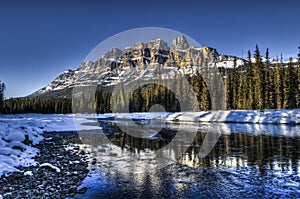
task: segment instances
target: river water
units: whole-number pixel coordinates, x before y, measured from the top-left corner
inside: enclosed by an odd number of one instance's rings
[[[137,123],[140,128],[131,127],[126,121],[103,121],[99,123],[102,128],[101,133],[94,131],[86,131],[80,133],[83,143],[79,147],[86,152],[90,160],[90,173],[81,186],[88,188],[85,194],[78,194],[74,198],[239,198],[300,198],[300,135],[292,129],[297,126],[267,125],[252,126],[254,125],[231,124],[236,126],[218,124],[180,123],[153,123],[145,127],[142,121]],[[158,129],[159,134],[154,133]]]

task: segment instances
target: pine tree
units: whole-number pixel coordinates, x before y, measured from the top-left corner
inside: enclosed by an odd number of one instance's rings
[[[274,104],[276,109],[280,109],[283,108],[283,100],[284,102],[283,93],[283,68],[282,63],[277,63],[274,68],[274,96],[275,96],[274,100]]]
[[[296,108],[299,108],[300,106],[300,62],[298,61],[295,71],[296,81],[296,89],[295,87],[296,92],[295,96],[296,100]]]
[[[265,108],[268,109],[274,109],[274,77],[273,73],[274,74],[272,70],[270,61],[269,56],[269,50],[267,47],[266,51],[266,55],[265,72],[265,77],[264,82],[266,91],[265,94],[265,103],[266,101]]]
[[[249,109],[248,103],[249,100],[251,102],[249,104],[253,103],[252,102],[249,98],[250,95],[252,100],[252,94],[248,92],[251,90],[251,85],[248,84],[247,80],[244,76],[243,71],[243,67],[241,66],[239,66],[238,73],[239,77],[238,82],[238,95],[237,99],[238,99],[237,109]],[[250,81],[251,83],[251,78]]]
[[[0,112],[2,112],[3,105],[4,97],[5,84],[0,81]]]
[[[299,48],[298,59],[297,65],[296,68],[296,75],[295,73],[296,79],[296,85],[297,83],[296,88],[296,107],[299,108],[300,108],[300,45],[297,47]]]
[[[262,57],[261,57],[258,45],[256,44],[255,52],[254,54],[255,62],[253,74],[254,76],[254,109],[263,109],[265,106],[265,85],[263,81],[264,81],[265,77],[265,73],[264,66],[262,62]]]
[[[290,60],[288,64],[288,66],[285,71],[284,82],[284,107],[290,109],[295,108],[296,104],[295,99],[296,87],[296,83],[294,67],[292,62],[292,58],[290,58]]]
[[[232,95],[231,93],[232,99],[232,109],[237,109],[238,105],[239,93],[238,94],[239,88],[239,84],[240,78],[242,78],[243,77],[239,75],[239,69],[237,67],[236,59],[234,59],[234,62],[232,78],[231,89]]]
[[[255,96],[254,89],[254,85],[253,87],[254,81],[253,66],[251,58],[251,52],[249,49],[248,54],[248,62],[246,68],[246,72],[245,83],[241,78],[239,86],[242,86],[244,87],[242,91],[242,87],[240,89],[240,105],[239,107],[243,109],[254,109],[254,100]],[[239,75],[243,74],[241,70]],[[241,103],[242,102],[244,103]]]
[[[233,109],[233,97],[234,99],[233,94],[232,75],[232,71],[228,70],[225,76],[226,90],[225,92],[227,92],[227,110],[229,110]],[[236,64],[237,63],[233,64],[236,65]],[[226,68],[225,70],[227,70]],[[234,67],[235,69],[235,66]]]

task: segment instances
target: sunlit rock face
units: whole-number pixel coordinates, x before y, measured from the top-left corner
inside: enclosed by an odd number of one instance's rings
[[[187,40],[184,36],[180,36],[176,38],[173,41],[171,49],[173,51],[187,50],[190,46]]]

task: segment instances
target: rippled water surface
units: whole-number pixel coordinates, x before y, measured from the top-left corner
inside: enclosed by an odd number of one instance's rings
[[[140,138],[124,132],[120,126],[124,125],[124,121],[114,122],[101,122],[103,134],[91,131],[82,132],[80,136],[84,144],[79,146],[89,154],[91,171],[81,187],[88,187],[87,193],[81,195],[77,194],[76,198],[239,198],[300,198],[300,139],[296,133],[281,132],[281,126],[262,126],[258,129],[275,129],[275,131],[262,130],[261,132],[251,132],[239,126],[238,131],[229,130],[225,131],[223,127],[219,128],[212,128],[215,124],[202,125],[191,123],[184,124],[184,128],[179,127],[183,124],[178,123],[164,124],[159,133]],[[202,158],[199,153],[204,142],[214,145],[211,150],[208,146],[207,155]],[[176,142],[175,146],[168,148],[167,155],[161,156],[156,152],[167,147],[172,142]],[[177,137],[178,133],[184,133],[190,138]],[[210,133],[212,140],[204,141]],[[112,143],[108,144],[104,139],[108,139]],[[165,162],[161,161],[161,157],[168,160]]]

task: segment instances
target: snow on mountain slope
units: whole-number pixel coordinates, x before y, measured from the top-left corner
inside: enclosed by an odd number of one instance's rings
[[[71,89],[77,86],[92,86],[98,85],[106,87],[114,85],[122,81],[133,81],[140,77],[143,80],[154,78],[153,77],[158,68],[164,70],[164,74],[168,74],[166,78],[172,78],[177,74],[194,74],[197,70],[201,70],[206,67],[210,68],[217,67],[231,68],[245,65],[247,61],[239,57],[219,54],[216,49],[207,46],[199,47],[195,47],[190,45],[184,36],[180,36],[174,39],[171,46],[161,39],[158,39],[146,42],[138,42],[131,47],[127,47],[122,50],[114,48],[108,51],[101,57],[95,61],[88,61],[84,62],[75,70],[67,70],[62,73],[53,81],[43,88],[28,96],[31,97],[37,97],[41,96],[46,97],[55,97],[56,95],[50,95],[51,92],[56,92],[68,90],[68,96],[60,92],[59,97],[71,97]],[[270,64],[275,64],[279,62],[274,59],[270,59]],[[267,62],[266,58],[262,57],[262,62]],[[298,59],[293,59],[292,63],[297,63]],[[250,58],[253,63],[256,61],[255,58]],[[287,61],[282,64],[287,64]]]

